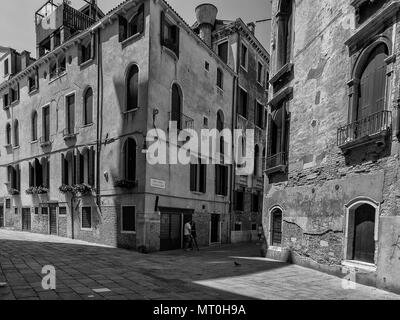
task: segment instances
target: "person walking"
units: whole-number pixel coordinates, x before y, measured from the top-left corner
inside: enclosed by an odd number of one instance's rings
[[[197,236],[196,225],[194,221],[193,220],[191,224],[191,228],[192,246],[192,250],[197,249],[198,252],[199,250],[199,248],[197,240]]]
[[[191,234],[191,223],[189,220],[184,226],[184,249],[185,251],[189,251],[189,247],[191,244],[192,235]]]

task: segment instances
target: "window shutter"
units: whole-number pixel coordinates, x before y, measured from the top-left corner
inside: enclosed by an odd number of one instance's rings
[[[177,26],[175,26],[176,38],[175,48],[175,52],[178,58],[179,58],[180,48],[180,28]]]
[[[49,188],[50,188],[50,161],[48,160],[47,159],[46,175],[46,181],[45,179],[46,187]]]
[[[124,17],[120,16],[119,17],[119,42],[120,42],[124,41],[127,37],[127,27],[128,23],[126,19]]]
[[[199,164],[200,168],[200,192],[205,193],[206,193],[206,189],[207,171],[207,166],[203,164]]]
[[[144,32],[144,25],[145,21],[144,10],[144,5],[142,4],[139,10],[138,15],[138,33],[140,33],[140,34]]]
[[[196,172],[197,174],[196,166],[195,164],[190,164],[190,191],[196,191]]]
[[[89,152],[89,156],[88,163],[89,161],[88,170],[88,182],[90,186],[94,186],[95,182],[94,183],[95,165],[95,152],[92,148]]]

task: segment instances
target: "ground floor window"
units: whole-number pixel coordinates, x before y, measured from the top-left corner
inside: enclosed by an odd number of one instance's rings
[[[81,229],[86,230],[91,230],[92,228],[92,208],[90,207],[82,207],[81,225]]]
[[[242,223],[238,222],[236,222],[235,225],[234,230],[237,231],[242,231]]]
[[[127,206],[122,208],[122,219],[121,223],[122,225],[122,229],[121,229],[123,233],[132,233],[136,232],[136,208],[133,206]]]
[[[67,213],[67,208],[65,207],[59,207],[59,215],[66,215]]]
[[[48,215],[48,207],[42,207],[41,211],[42,215]]]

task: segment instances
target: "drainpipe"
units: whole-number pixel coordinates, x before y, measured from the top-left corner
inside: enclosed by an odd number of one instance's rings
[[[102,80],[102,59],[101,55],[100,34],[101,32],[99,27],[96,32],[97,55],[97,67],[98,65],[97,72],[97,133],[96,168],[96,202],[99,209],[101,204],[100,193],[100,156],[102,145],[102,133],[100,128],[102,119],[100,119],[100,105],[101,107],[100,101],[103,91]],[[100,93],[101,90],[101,95]]]

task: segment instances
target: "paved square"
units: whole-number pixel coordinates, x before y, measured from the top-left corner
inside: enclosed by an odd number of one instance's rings
[[[341,279],[322,273],[297,266],[284,264],[259,258],[259,247],[252,244],[207,248],[198,252],[187,252],[178,251],[143,255],[135,252],[95,245],[69,239],[4,230],[0,230],[0,283],[7,283],[0,286],[0,300],[52,300],[61,299],[66,300],[133,299],[197,300],[290,299],[400,299],[398,295],[359,285],[353,290],[343,290]],[[42,288],[42,268],[46,265],[55,266],[57,290],[48,292]]]

